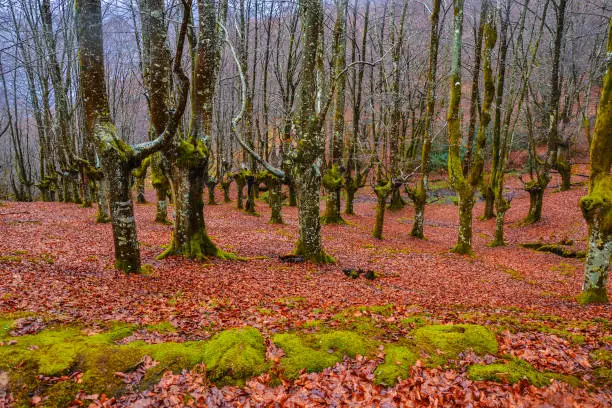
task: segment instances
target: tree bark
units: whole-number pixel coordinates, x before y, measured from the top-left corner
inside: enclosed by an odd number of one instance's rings
[[[597,303],[608,303],[608,297],[606,287],[610,262],[612,254],[612,177],[610,173],[612,161],[612,60],[610,56],[612,52],[612,18],[610,18],[607,45],[607,68],[604,78],[599,107],[594,132],[592,137],[590,155],[591,159],[588,195],[581,199],[580,204],[583,214],[589,228],[588,254],[585,264],[584,282],[578,300],[580,304]]]
[[[439,25],[440,0],[434,0],[431,18],[430,47],[429,52],[429,68],[428,73],[426,111],[425,124],[421,156],[421,174],[418,185],[411,197],[414,204],[415,213],[411,232],[411,236],[422,239],[424,238],[424,216],[428,185],[428,181],[430,162],[431,140],[432,123],[435,109],[435,98],[437,74],[437,62],[439,43],[438,23]]]

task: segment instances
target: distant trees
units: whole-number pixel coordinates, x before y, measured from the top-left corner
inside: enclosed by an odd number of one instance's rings
[[[330,261],[321,244],[321,224],[343,224],[342,199],[346,215],[355,213],[354,197],[367,183],[377,203],[373,236],[383,239],[385,210],[403,208],[402,186],[415,206],[411,235],[423,239],[426,203],[434,201],[430,179],[447,179],[458,200],[458,241],[453,252],[472,252],[472,214],[479,190],[484,199],[483,219],[496,217],[493,245],[504,245],[504,225],[512,194],[504,186],[512,151],[523,150],[527,156],[525,188],[532,202],[525,224],[542,219],[544,197],[554,173],[559,173],[562,190],[570,187],[570,165],[577,136],[601,146],[601,127],[592,128],[594,91],[601,75],[606,53],[600,44],[609,7],[603,0],[594,6],[566,0],[516,1],[455,1],[355,0],[281,2],[193,0],[170,3],[160,0],[131,0],[126,8],[108,4],[108,18],[101,19],[99,1],[76,0],[74,8],[47,0],[17,0],[0,7],[6,46],[0,54],[0,155],[3,160],[1,184],[15,199],[98,203],[97,222],[112,221],[118,268],[133,272],[140,268],[132,199],[143,202],[148,174],[156,193],[156,222],[174,224],[172,241],[160,257],[176,254],[192,258],[212,256],[232,258],[209,239],[204,216],[204,189],[208,187],[208,204],[216,204],[215,190],[222,190],[225,202],[236,189],[236,206],[255,216],[259,187],[266,189],[272,224],[283,222],[282,205],[298,205],[299,237],[294,253],[314,261]],[[136,33],[132,36],[109,28],[126,25]],[[588,216],[592,231],[597,231],[596,216]],[[324,213],[320,208],[321,193],[326,193]],[[463,30],[464,16],[472,30]],[[464,86],[470,96],[461,99]],[[183,76],[182,65],[191,69]]]

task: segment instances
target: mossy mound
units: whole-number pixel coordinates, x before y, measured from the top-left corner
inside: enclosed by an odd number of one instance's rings
[[[498,350],[498,346],[495,335],[492,331],[482,326],[469,324],[458,324],[456,325],[436,325],[426,326],[419,328],[414,331],[414,337],[418,347],[428,353],[430,361],[434,366],[439,365],[444,365],[448,360],[457,358],[460,353],[464,351],[471,350],[478,354],[496,354]]]
[[[528,380],[532,384],[536,386],[543,386],[550,383],[550,378],[538,371],[526,362],[518,359],[515,359],[506,363],[499,363],[487,365],[473,365],[468,368],[468,377],[473,380],[485,380],[512,383],[516,383],[524,379]]]
[[[513,384],[525,379],[531,384],[538,387],[546,386],[554,379],[568,383],[576,387],[580,387],[582,383],[577,377],[548,372],[544,373],[537,370],[528,363],[520,359],[513,358],[507,362],[484,365],[473,365],[468,368],[468,377],[473,380],[486,380]]]
[[[208,373],[211,379],[224,383],[244,383],[244,379],[261,374],[267,370],[267,364],[265,359],[266,349],[263,337],[258,330],[250,327],[227,330],[217,334],[208,342],[203,357],[203,361],[206,365]]]
[[[362,337],[352,332],[344,331],[333,331],[314,335],[280,334],[274,336],[273,342],[285,352],[286,356],[281,361],[282,375],[289,379],[296,379],[302,370],[306,372],[318,372],[339,362],[346,356],[353,358],[357,355],[366,355],[368,348],[368,344]]]
[[[385,361],[375,369],[374,374],[375,377],[374,382],[377,384],[389,387],[394,386],[399,379],[405,379],[408,377],[410,368],[417,361],[417,355],[408,348],[400,346],[388,346],[386,349]]]
[[[0,316],[0,337],[5,344],[0,349],[0,371],[9,373],[9,391],[15,396],[18,405],[26,405],[32,395],[41,395],[45,406],[68,406],[80,389],[88,393],[104,393],[110,397],[126,392],[126,385],[116,372],[128,373],[139,367],[145,355],[160,363],[148,370],[140,384],[140,388],[147,388],[156,383],[163,373],[170,370],[176,372],[192,368],[197,364],[204,363],[210,380],[225,384],[243,383],[245,379],[266,371],[264,339],[257,329],[252,328],[232,329],[221,332],[208,341],[193,341],[181,343],[170,342],[157,344],[149,344],[139,341],[121,345],[115,342],[130,335],[138,327],[121,323],[109,323],[105,332],[89,335],[78,327],[58,325],[43,330],[38,333],[12,337],[8,334],[13,324],[12,317]],[[57,377],[66,376],[75,372],[83,372],[80,384],[71,379],[55,382],[46,381],[44,377]],[[151,327],[168,329],[167,324]]]

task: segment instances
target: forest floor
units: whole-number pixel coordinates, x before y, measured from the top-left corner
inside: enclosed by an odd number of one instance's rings
[[[543,220],[533,225],[520,225],[530,203],[517,178],[509,176],[508,187],[513,199],[506,217],[506,247],[489,248],[496,220],[481,221],[482,201],[474,208],[474,257],[449,253],[457,238],[458,208],[444,199],[426,207],[425,241],[409,237],[414,208],[386,212],[383,240],[372,238],[376,201],[367,186],[356,199],[354,215],[345,215],[346,225],[323,226],[323,247],[338,263],[327,265],[281,263],[278,256],[291,253],[297,239],[297,208],[283,207],[284,225],[268,225],[269,209],[263,201],[256,202],[260,216],[250,216],[235,208],[235,202],[205,207],[207,229],[215,243],[247,260],[235,261],[210,260],[201,262],[172,257],[157,262],[156,258],[170,240],[172,226],[154,223],[153,191],[146,191],[151,203],[134,206],[145,274],[129,276],[114,270],[111,226],[94,223],[96,209],[61,203],[1,203],[0,216],[0,313],[29,316],[16,320],[17,327],[32,335],[51,323],[72,324],[94,331],[111,320],[138,326],[131,338],[151,343],[207,339],[223,329],[251,325],[263,334],[270,371],[247,380],[243,386],[214,386],[203,368],[165,373],[159,382],[142,391],[134,383],[138,380],[118,372],[130,387],[115,397],[101,393],[72,395],[73,405],[114,406],[264,406],[282,404],[289,406],[611,406],[612,306],[578,306],[573,298],[580,292],[584,261],[520,247],[527,242],[564,243],[565,249],[585,250],[587,231],[577,202],[586,192],[585,168],[577,166],[571,191],[559,192],[556,176],[544,198]],[[413,337],[416,329],[434,324],[479,324],[496,333],[497,351],[477,354],[468,349],[441,364],[432,364],[431,354],[445,354],[442,346],[422,350],[408,370],[409,376],[392,387],[375,386],[375,368],[384,361],[386,343]],[[282,353],[272,339],[277,333],[298,332],[310,335],[332,329],[351,330],[378,342],[374,350],[290,381],[282,376]],[[467,368],[476,363],[513,362],[515,357],[530,364],[529,369],[558,374],[543,384],[502,373],[491,381],[477,381]],[[16,399],[0,371],[0,406],[17,404]],[[373,270],[381,276],[373,280],[345,277],[343,268]],[[51,404],[42,386],[26,395],[32,404]],[[69,370],[64,375],[38,381],[79,381]],[[0,342],[0,350],[19,342],[19,329],[11,341]],[[145,329],[167,321],[172,330]],[[443,193],[444,181],[432,183]]]

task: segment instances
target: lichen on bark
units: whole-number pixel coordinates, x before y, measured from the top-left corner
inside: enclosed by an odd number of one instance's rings
[[[589,229],[588,251],[585,266],[584,281],[578,302],[582,304],[593,303],[608,303],[606,288],[609,267],[612,254],[612,177],[610,173],[612,161],[612,18],[610,18],[607,45],[607,69],[603,79],[600,102],[593,137],[591,142],[590,153],[591,162],[588,195],[580,199],[580,206]]]

